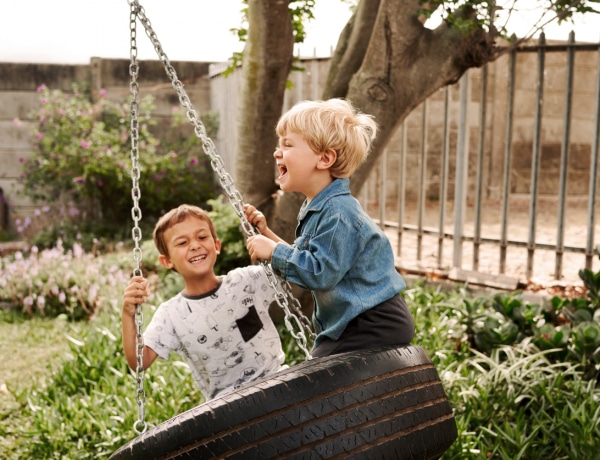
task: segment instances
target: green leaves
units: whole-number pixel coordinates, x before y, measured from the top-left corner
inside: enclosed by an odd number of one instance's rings
[[[129,228],[131,223],[131,177],[129,108],[126,102],[118,103],[107,99],[104,91],[94,104],[74,83],[71,95],[42,85],[39,89],[41,105],[32,116],[38,122],[34,132],[34,156],[24,162],[24,172],[21,179],[23,193],[35,201],[54,202],[53,216],[62,216],[53,223],[52,228],[72,216],[70,209],[77,209],[79,221],[83,218],[95,225],[95,236],[113,235],[123,228]],[[160,215],[169,209],[183,203],[203,204],[217,194],[218,187],[215,183],[209,159],[202,153],[202,145],[182,111],[175,110],[169,122],[159,126],[151,116],[154,105],[152,96],[146,96],[140,103],[139,156],[142,222],[151,228]],[[208,135],[214,137],[218,129],[218,118],[210,113],[203,116]]]

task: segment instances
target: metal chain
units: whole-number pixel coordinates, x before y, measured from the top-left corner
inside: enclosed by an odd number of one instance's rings
[[[139,85],[137,81],[138,70],[137,57],[137,44],[136,21],[138,8],[130,3],[130,62],[129,71],[131,79],[130,84],[130,91],[132,96],[130,106],[131,122],[130,126],[131,134],[131,157],[132,197],[133,201],[132,214],[133,223],[132,236],[134,242],[133,257],[135,266],[133,272],[134,276],[142,276],[141,264],[143,256],[140,244],[142,239],[142,235],[139,223],[142,216],[139,202],[141,195],[139,184],[140,175],[138,142],[139,138]],[[135,313],[136,333],[136,377],[137,387],[136,400],[138,408],[138,418],[133,427],[135,432],[139,435],[146,431],[147,427],[145,420],[145,410],[144,369],[143,365],[144,345],[142,330],[144,321],[141,304],[137,304]]]
[[[225,169],[223,159],[217,154],[215,144],[207,135],[204,125],[199,119],[195,110],[174,69],[171,65],[142,7],[137,0],[130,0],[130,6],[134,9],[154,47],[157,54],[165,69],[166,73],[179,97],[180,104],[186,109],[187,117],[194,127],[194,134],[201,140],[204,153],[209,157],[212,169],[218,174],[219,181],[240,221],[243,230],[246,236],[258,235],[258,231],[248,221],[243,210],[243,199],[241,194],[234,186],[231,176]],[[276,294],[276,301],[285,313],[284,320],[287,329],[303,351],[308,359],[311,357],[308,348],[307,337],[314,341],[315,336],[308,318],[302,313],[300,303],[291,293],[291,286],[287,281],[279,279],[274,273],[270,265],[265,261],[260,261],[269,282]]]

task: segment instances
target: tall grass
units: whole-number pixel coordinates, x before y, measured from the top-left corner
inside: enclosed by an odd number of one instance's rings
[[[467,331],[471,323],[476,322],[483,302],[472,299],[466,289],[460,288],[445,292],[435,287],[414,284],[404,294],[415,317],[417,333],[414,343],[423,346],[429,353],[437,368],[455,412],[459,435],[458,439],[444,455],[443,459],[595,459],[600,451],[600,393],[594,380],[586,380],[577,364],[549,360],[552,350],[539,351],[528,339],[517,345],[495,347],[491,353],[482,353],[472,348]],[[26,386],[7,383],[16,403],[0,410],[0,459],[103,459],[134,436],[133,425],[137,418],[136,382],[123,357],[120,336],[120,313],[114,302],[108,302],[89,323],[65,323],[59,319],[53,320],[56,329],[47,332],[66,344],[68,352],[54,364],[45,384]],[[185,364],[174,358],[166,362],[157,362],[146,374],[146,420],[151,427],[203,401]],[[302,359],[302,354],[286,334],[282,334],[289,361]],[[148,305],[145,309],[146,322],[151,316],[154,308]],[[172,283],[163,283],[171,290],[178,288]],[[154,301],[158,303],[165,294],[159,293]]]

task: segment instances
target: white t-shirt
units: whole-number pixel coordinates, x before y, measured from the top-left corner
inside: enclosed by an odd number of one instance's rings
[[[235,389],[247,383],[282,369],[284,355],[279,335],[268,312],[270,303],[275,300],[275,295],[261,266],[250,266],[232,270],[221,279],[221,284],[213,291],[202,296],[190,297],[180,293],[159,306],[144,334],[144,343],[155,351],[160,358],[167,359],[171,351],[177,351],[186,361],[198,386],[207,400]]]

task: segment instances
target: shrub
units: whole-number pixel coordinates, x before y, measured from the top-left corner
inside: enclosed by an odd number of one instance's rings
[[[13,257],[0,259],[0,301],[8,302],[12,309],[20,309],[28,315],[37,314],[52,317],[65,314],[72,320],[90,319],[95,313],[104,297],[114,295],[113,289],[129,277],[134,267],[133,255],[123,250],[123,244],[115,244],[114,251],[100,258],[98,253],[85,252],[81,244],[76,242],[69,248],[65,248],[59,237],[57,247],[40,250],[34,245],[28,253],[17,252]],[[223,274],[236,267],[250,264],[243,240],[237,216],[231,206],[221,197],[208,201],[210,217],[214,220],[223,248],[215,266],[215,273]],[[146,276],[151,277],[158,275],[161,289],[167,290],[170,297],[183,288],[181,277],[173,271],[164,269],[158,262],[158,253],[151,239],[142,243],[142,267]]]
[[[24,161],[24,172],[21,178],[22,192],[36,202],[60,204],[52,212],[56,217],[60,208],[78,209],[78,220],[91,221],[95,227],[95,237],[109,235],[116,229],[124,228],[131,220],[132,195],[128,103],[109,102],[104,91],[100,92],[98,102],[94,103],[74,84],[72,94],[65,94],[61,91],[48,89],[45,85],[38,87],[42,106],[32,115],[36,122],[33,158]],[[202,152],[200,140],[195,137],[192,127],[177,109],[160,141],[152,131],[158,129],[150,114],[154,106],[152,96],[146,96],[140,103],[139,131],[140,207],[145,220],[153,220],[170,208],[184,202],[204,203],[217,194],[209,159]],[[215,136],[218,125],[214,114],[204,115],[208,136]]]
[[[86,254],[77,243],[72,250],[65,250],[60,243],[55,248],[39,251],[34,246],[28,256],[18,251],[12,258],[0,258],[0,300],[8,304],[11,309],[20,310],[29,315],[39,315],[53,317],[64,314],[71,320],[89,319],[95,314],[102,302],[113,298],[115,287],[120,286],[128,279],[132,264],[118,254],[114,254],[109,257],[96,258],[91,254]]]

